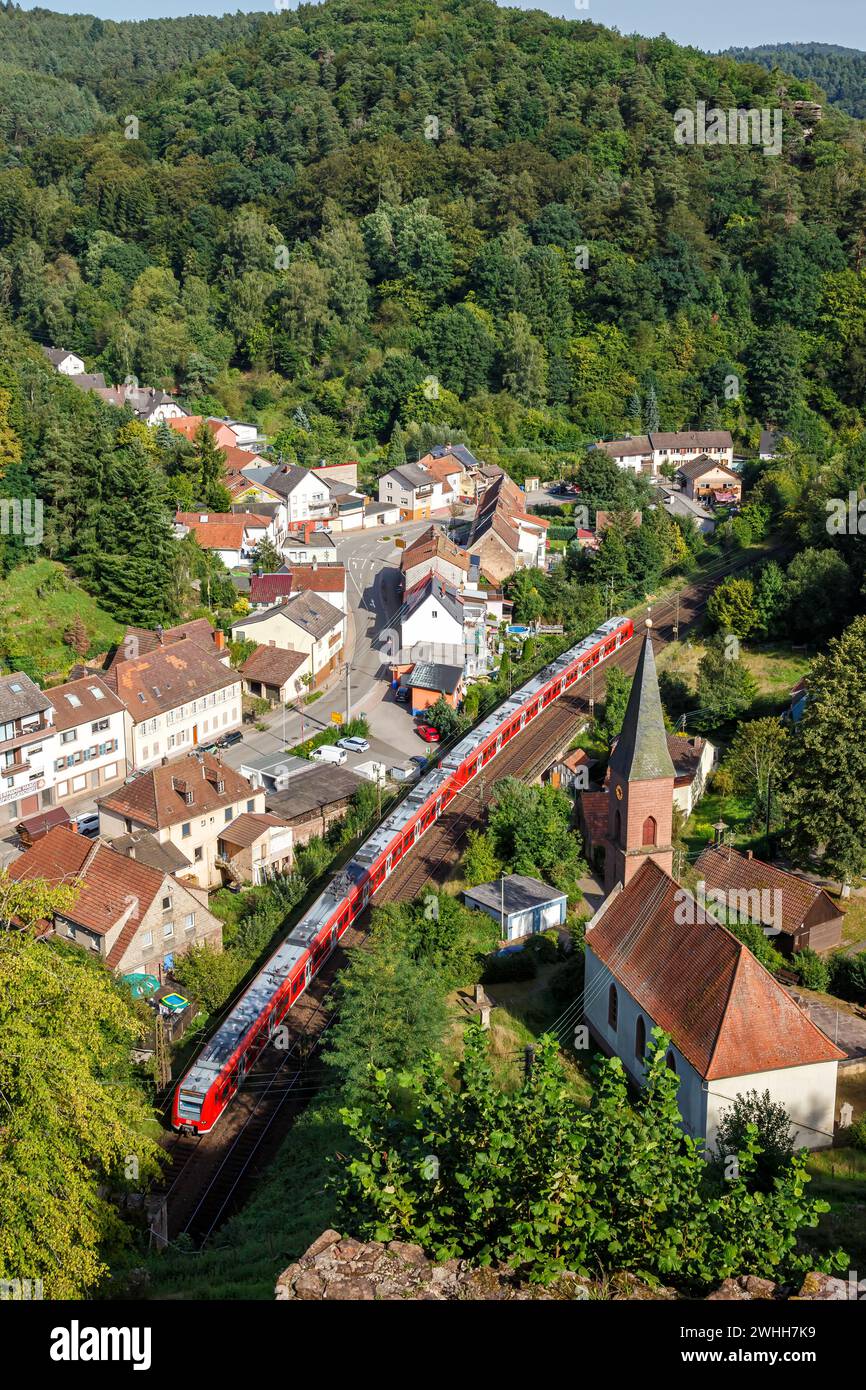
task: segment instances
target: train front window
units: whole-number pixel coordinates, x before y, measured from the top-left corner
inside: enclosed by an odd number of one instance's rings
[[[201,1116],[202,1104],[204,1098],[202,1094],[186,1091],[181,1091],[178,1100],[178,1114],[184,1118],[198,1120]]]

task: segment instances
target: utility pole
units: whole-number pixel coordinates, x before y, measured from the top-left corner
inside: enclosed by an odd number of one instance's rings
[[[590,680],[589,707],[590,719],[594,721],[594,705],[595,701],[594,694],[594,667],[590,667]]]
[[[351,722],[351,698],[350,675],[350,665],[347,661],[345,666],[346,686],[345,720],[347,725]]]
[[[771,817],[772,783],[772,768],[768,774],[767,800],[766,813],[766,838],[769,845]]]
[[[530,1080],[535,1058],[535,1048],[531,1045],[526,1045],[524,1049],[524,1078],[526,1083]]]
[[[673,636],[675,641],[679,641],[679,615],[680,593],[678,590],[675,597],[675,617],[673,629]]]
[[[155,1054],[157,1087],[161,1091],[168,1086],[171,1080],[171,1068],[166,1037],[164,1032],[165,1018],[157,1011],[155,1022]]]

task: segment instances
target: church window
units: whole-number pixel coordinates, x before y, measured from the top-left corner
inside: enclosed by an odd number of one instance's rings
[[[613,1031],[617,1031],[618,1019],[618,996],[616,988],[612,983],[609,990],[608,1011],[608,1025]]]
[[[642,833],[642,846],[654,845],[657,843],[657,824],[656,819],[652,816],[648,816],[643,824]]]
[[[675,1074],[677,1073],[676,1061],[673,1052],[669,1051],[666,1059],[668,1068]]]
[[[644,1060],[646,1049],[646,1026],[642,1015],[639,1015],[636,1022],[635,1035],[635,1057],[642,1062]]]

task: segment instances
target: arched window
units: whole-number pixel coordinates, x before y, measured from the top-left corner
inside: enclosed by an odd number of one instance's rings
[[[638,1015],[635,1030],[635,1055],[638,1060],[643,1062],[646,1050],[646,1026],[642,1015]]]
[[[622,837],[621,828],[621,815],[618,809],[615,811],[614,826],[614,840],[617,842],[621,842]]]
[[[652,816],[648,816],[643,824],[642,833],[642,846],[655,845],[657,841],[657,824],[656,819]]]
[[[677,1073],[676,1063],[674,1055],[672,1051],[669,1051],[666,1060],[668,1068],[675,1074]]]
[[[608,1022],[609,1026],[613,1031],[617,1031],[618,1017],[618,996],[616,988],[612,983],[609,990],[608,1011]]]

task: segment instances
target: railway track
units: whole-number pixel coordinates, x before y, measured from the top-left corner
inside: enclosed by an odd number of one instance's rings
[[[175,1135],[162,1190],[167,1202],[169,1241],[186,1232],[202,1246],[237,1205],[251,1178],[257,1175],[317,1086],[305,1083],[305,1069],[318,1052],[333,1016],[327,1004],[336,976],[346,961],[346,951],[365,942],[370,908],[348,931],[284,1022],[289,1031],[289,1045],[274,1069],[275,1049],[266,1047],[215,1131],[204,1136]],[[440,819],[433,824],[410,856],[401,862],[376,894],[375,903],[412,900],[428,883],[444,883],[457,862],[468,830],[480,826],[497,781],[509,775],[532,780],[549,766],[552,751],[572,736],[589,712],[588,675],[515,737],[497,757],[489,775],[486,771],[458,793]],[[754,558],[738,557],[730,562],[718,562],[676,597],[652,605],[653,631],[663,638],[684,634],[693,626],[705,606],[706,597],[720,579],[752,565]],[[639,655],[639,641],[632,641],[593,675],[596,700],[603,698],[605,668],[614,665],[633,675]]]

